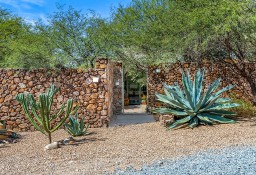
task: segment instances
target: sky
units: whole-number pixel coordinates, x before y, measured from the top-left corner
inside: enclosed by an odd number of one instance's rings
[[[56,11],[56,3],[63,4],[74,7],[76,10],[80,10],[84,11],[89,10],[93,10],[102,17],[106,18],[110,17],[110,14],[111,8],[118,7],[119,4],[125,5],[129,4],[132,0],[0,0],[0,7],[5,8],[3,9],[8,9],[15,14],[19,16],[24,18],[27,22],[31,22],[32,23],[38,19],[42,19],[42,21],[46,22],[47,20],[47,16],[55,11]]]

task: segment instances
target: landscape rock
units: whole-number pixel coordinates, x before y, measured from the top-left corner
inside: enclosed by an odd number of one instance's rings
[[[50,144],[49,144],[44,147],[44,150],[49,150],[56,149],[60,147],[58,142],[54,142]]]

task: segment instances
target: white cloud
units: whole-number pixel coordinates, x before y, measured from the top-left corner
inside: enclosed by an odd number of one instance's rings
[[[43,6],[44,2],[44,0],[21,0],[22,2],[26,3],[35,4],[33,5]]]
[[[21,8],[30,9],[31,7],[31,5],[43,6],[44,5],[44,1],[46,0],[0,0],[0,4],[3,4],[8,5],[20,10]]]
[[[30,24],[35,25],[39,18],[44,24],[48,24],[49,23],[47,18],[45,14],[41,13],[26,13],[24,12],[20,14],[23,16],[23,17],[25,21],[26,22]]]
[[[23,17],[26,22],[31,24],[34,25],[36,21],[40,18],[44,23],[47,23],[47,20],[44,14],[40,13],[33,13],[29,12],[33,7],[33,5],[42,7],[44,5],[45,1],[46,0],[0,0],[0,5],[2,4],[10,6],[14,8],[16,12],[19,16]]]

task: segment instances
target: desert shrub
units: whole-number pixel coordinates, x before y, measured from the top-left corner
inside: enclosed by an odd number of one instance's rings
[[[231,95],[230,97],[234,100],[233,101],[241,105],[236,108],[231,109],[231,111],[237,113],[237,117],[242,118],[247,118],[256,117],[256,106],[255,106],[249,101],[248,100],[235,98],[235,97]]]

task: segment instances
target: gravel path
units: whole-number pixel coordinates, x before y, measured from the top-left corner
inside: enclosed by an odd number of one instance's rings
[[[174,160],[169,160],[159,161],[149,166],[143,166],[140,170],[136,170],[132,167],[128,167],[125,171],[119,170],[113,174],[120,175],[166,175],[170,174],[177,175],[234,175],[255,175],[256,171],[256,147],[230,147],[220,150],[221,149],[209,150],[205,152],[200,152],[193,155],[187,156]]]
[[[44,147],[48,142],[47,138],[39,132],[27,133],[21,133],[23,138],[17,143],[11,144],[4,148],[0,148],[0,174],[71,174],[94,174],[102,174],[113,171],[118,168],[123,169],[128,166],[132,166],[138,169],[144,165],[149,165],[155,162],[174,158],[178,158],[181,156],[194,154],[199,151],[210,149],[222,148],[232,146],[242,146],[247,145],[256,146],[256,129],[255,122],[244,122],[235,124],[219,125],[208,127],[203,126],[192,130],[187,128],[170,131],[166,131],[166,129],[158,123],[152,123],[119,127],[92,129],[88,130],[93,134],[83,137],[75,138],[84,142],[76,146],[72,145],[62,147],[56,150],[44,151]],[[56,141],[69,137],[62,129],[53,134],[53,140]]]

